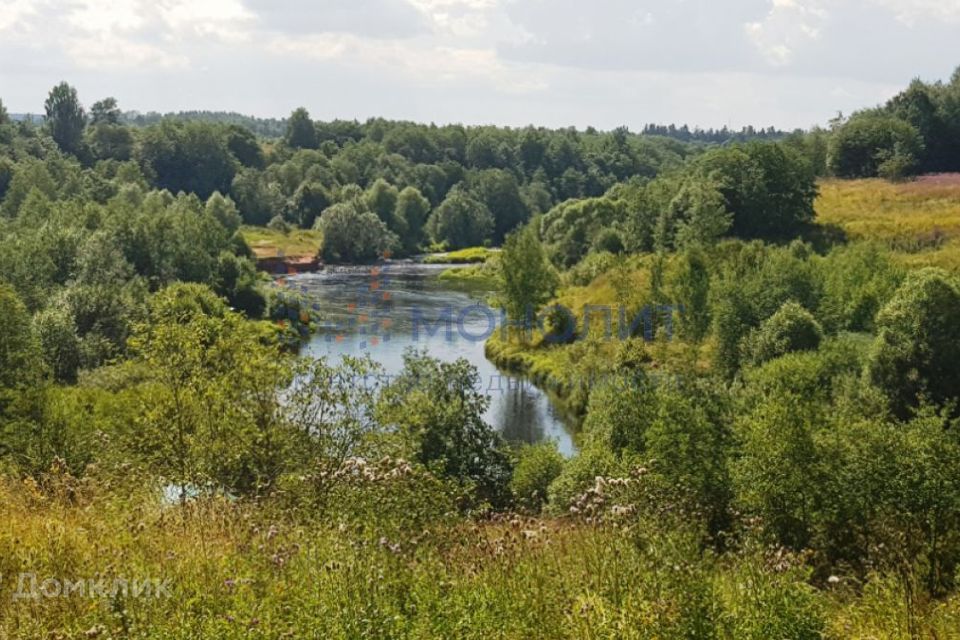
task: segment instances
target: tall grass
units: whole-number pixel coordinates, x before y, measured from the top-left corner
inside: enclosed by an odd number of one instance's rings
[[[388,539],[357,524],[299,517],[270,503],[253,504],[212,498],[181,505],[166,504],[144,489],[120,498],[115,488],[94,480],[67,479],[39,485],[6,479],[0,486],[0,637],[7,638],[535,638],[715,638],[731,640],[781,638],[951,638],[960,627],[960,599],[912,603],[908,610],[899,579],[879,576],[864,588],[844,585],[820,590],[809,585],[805,572],[785,565],[782,557],[762,550],[717,558],[673,534],[637,536],[615,525],[568,519],[537,519],[508,516],[479,521],[459,518],[441,522],[430,531],[411,528]],[[106,597],[71,596],[13,600],[20,573],[34,573],[38,579],[160,579],[168,581],[170,593],[160,598],[116,594]]]

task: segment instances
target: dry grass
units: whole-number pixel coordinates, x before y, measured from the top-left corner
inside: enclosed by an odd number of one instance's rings
[[[816,208],[819,223],[841,227],[850,240],[873,240],[882,242],[891,248],[898,262],[908,267],[938,266],[953,270],[960,270],[960,174],[945,174],[923,177],[909,183],[893,183],[878,179],[847,181],[830,180],[822,182]]]

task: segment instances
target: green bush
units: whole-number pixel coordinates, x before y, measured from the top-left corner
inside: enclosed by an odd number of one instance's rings
[[[563,469],[564,459],[557,449],[556,444],[552,441],[523,447],[518,454],[510,486],[515,502],[523,508],[533,512],[538,512],[546,501],[550,484],[559,476]]]
[[[787,302],[746,339],[743,348],[749,361],[755,364],[759,364],[795,351],[817,350],[823,337],[823,330],[812,314],[795,302]]]

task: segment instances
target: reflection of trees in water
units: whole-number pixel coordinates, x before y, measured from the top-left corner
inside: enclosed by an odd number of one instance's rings
[[[494,405],[494,425],[508,441],[535,443],[544,439],[546,430],[544,408],[540,401],[542,397],[528,389],[526,384],[518,386],[518,381],[503,376],[504,390],[495,392],[500,397],[493,397]]]

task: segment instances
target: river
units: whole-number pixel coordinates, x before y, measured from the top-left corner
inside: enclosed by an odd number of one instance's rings
[[[286,278],[287,287],[305,294],[320,316],[320,326],[303,349],[306,355],[328,357],[335,362],[343,355],[368,355],[382,366],[386,376],[396,375],[403,369],[403,353],[411,346],[445,362],[463,358],[477,369],[483,390],[491,399],[484,418],[509,441],[533,443],[553,439],[563,455],[570,456],[575,452],[569,421],[548,394],[524,380],[498,370],[484,355],[484,338],[501,326],[499,311],[490,309],[485,302],[488,292],[466,292],[446,286],[437,276],[450,265],[392,262],[374,267],[338,267],[315,273],[298,274]]]

